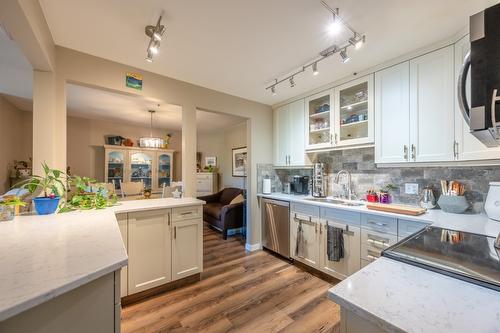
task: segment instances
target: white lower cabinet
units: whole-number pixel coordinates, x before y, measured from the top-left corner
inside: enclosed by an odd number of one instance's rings
[[[331,261],[328,259],[327,244],[327,224],[322,222],[321,226],[320,257],[320,269],[326,273],[331,275],[336,278],[343,279],[354,273],[360,269],[360,228],[351,226],[341,223],[328,221],[328,225],[338,228],[343,229],[344,253],[344,258],[340,259],[340,261]]]
[[[172,280],[176,280],[201,272],[203,263],[202,259],[203,257],[202,239],[203,235],[202,223],[201,219],[188,219],[190,220],[176,221],[173,222],[172,258]]]
[[[128,224],[127,213],[120,213],[116,215],[119,228],[125,248],[128,254]],[[121,270],[120,275],[120,293],[121,297],[128,296],[128,266],[124,266]]]
[[[319,244],[321,239],[319,233],[319,221],[317,217],[305,216],[292,213],[290,220],[291,254],[292,258],[319,270],[320,253],[319,255],[320,249]],[[297,237],[299,226],[302,230],[303,240],[301,244],[297,244]]]
[[[128,213],[128,253],[129,257],[128,276],[128,293],[132,294],[164,284],[172,280],[171,248],[170,209],[157,210]]]

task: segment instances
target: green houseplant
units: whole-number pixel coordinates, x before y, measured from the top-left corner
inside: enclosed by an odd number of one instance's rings
[[[0,221],[8,221],[13,219],[16,214],[16,210],[21,206],[25,206],[27,204],[21,200],[18,196],[12,195],[6,195],[0,198]]]
[[[107,190],[102,184],[100,184],[94,179],[87,177],[74,176],[68,179],[68,183],[74,188],[74,192],[62,206],[59,212],[65,212],[77,210],[104,209],[117,203],[117,197],[115,193],[108,195]]]
[[[43,175],[34,175],[17,185],[27,189],[31,193],[39,192],[44,195],[33,199],[36,212],[40,215],[45,215],[54,213],[57,209],[61,196],[66,192],[65,179],[65,175],[62,171],[55,169],[51,169],[46,163],[42,163]]]

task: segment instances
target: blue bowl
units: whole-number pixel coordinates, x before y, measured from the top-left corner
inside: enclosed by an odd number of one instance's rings
[[[38,197],[33,199],[35,205],[35,209],[38,215],[44,215],[53,214],[57,209],[60,199],[61,198],[57,196],[53,198],[47,197]]]

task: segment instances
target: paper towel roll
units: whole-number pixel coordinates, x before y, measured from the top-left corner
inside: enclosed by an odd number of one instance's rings
[[[263,181],[263,194],[271,194],[271,179],[269,178],[264,178]]]

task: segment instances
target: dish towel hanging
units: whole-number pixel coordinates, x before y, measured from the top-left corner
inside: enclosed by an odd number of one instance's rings
[[[299,257],[305,257],[305,240],[301,221],[300,220],[298,226],[297,231],[296,244],[295,251],[295,255]]]
[[[334,261],[338,262],[340,259],[344,258],[344,246],[343,233],[343,229],[334,227],[327,224],[327,255],[329,261]]]

